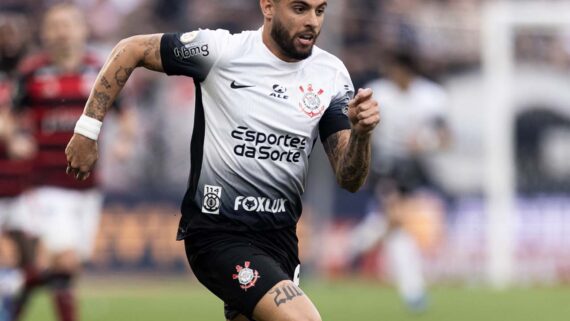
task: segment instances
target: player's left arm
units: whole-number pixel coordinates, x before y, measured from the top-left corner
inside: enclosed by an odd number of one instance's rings
[[[351,125],[351,129],[342,130],[332,134],[324,140],[323,144],[339,185],[343,188],[351,192],[356,192],[364,183],[369,171],[371,159],[371,135],[373,130],[380,121],[380,116],[378,104],[373,98],[371,89],[360,89],[356,95],[348,104],[348,116]]]
[[[30,114],[27,110],[30,102],[29,92],[26,89],[26,75],[19,69],[19,73],[15,82],[14,90],[12,93],[12,101],[7,102],[5,109],[5,115],[7,123],[5,134],[5,142],[7,146],[7,151],[10,158],[17,159],[30,159],[35,156],[37,149],[37,144],[32,134],[33,131],[31,127]]]

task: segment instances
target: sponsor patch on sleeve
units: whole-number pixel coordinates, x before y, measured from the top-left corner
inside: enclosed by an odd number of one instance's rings
[[[200,31],[193,31],[191,32],[187,32],[181,35],[180,37],[180,41],[184,44],[188,44],[194,40],[197,36],[199,32]]]

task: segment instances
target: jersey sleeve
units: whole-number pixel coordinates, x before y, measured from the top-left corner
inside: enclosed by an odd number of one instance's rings
[[[348,72],[344,67],[337,74],[335,85],[335,96],[333,97],[329,106],[325,111],[319,123],[319,133],[321,141],[325,141],[330,135],[342,130],[349,129],[351,128],[348,116],[348,104],[354,95],[354,88]]]
[[[162,36],[160,49],[163,69],[167,75],[183,75],[192,77],[199,81],[203,81],[206,77],[221,55],[228,41],[230,35],[228,31],[219,29],[215,30],[202,29],[184,33],[167,33]]]
[[[431,86],[427,86],[424,101],[426,102],[425,119],[428,125],[435,129],[442,129],[446,128],[447,118],[447,112],[448,98],[446,93],[442,87],[434,83],[427,83]]]

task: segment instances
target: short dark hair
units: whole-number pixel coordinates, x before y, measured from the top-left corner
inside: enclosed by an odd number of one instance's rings
[[[392,52],[387,55],[387,60],[390,65],[397,65],[409,70],[410,71],[415,73],[419,72],[418,68],[418,64],[416,56],[407,50],[397,50]]]

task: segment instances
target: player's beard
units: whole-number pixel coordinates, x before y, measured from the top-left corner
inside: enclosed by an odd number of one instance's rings
[[[274,19],[274,21],[271,32],[271,36],[280,48],[282,53],[288,57],[295,60],[303,60],[311,56],[313,47],[313,44],[306,50],[300,50],[296,48],[294,42],[297,35],[290,37],[288,32],[284,25],[277,19]],[[314,39],[315,43],[318,37],[319,33],[316,33]]]

